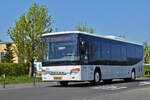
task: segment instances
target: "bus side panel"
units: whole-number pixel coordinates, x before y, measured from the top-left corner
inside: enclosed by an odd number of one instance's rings
[[[129,70],[130,71],[132,69],[131,66],[119,66],[105,65],[82,65],[81,68],[81,80],[86,81],[94,80],[94,74],[95,68],[100,68],[101,72],[101,76],[102,80],[107,79],[123,78],[131,77],[130,76]]]
[[[94,71],[95,67],[91,65],[82,65],[81,68],[81,80],[84,81],[89,81],[94,80]]]
[[[135,65],[127,66],[110,66],[112,65],[107,66],[105,65],[101,65],[100,69],[101,68],[102,75],[102,79],[108,79],[123,78],[131,78],[131,75],[132,69],[135,69],[136,73],[136,77],[139,77],[144,75],[145,74],[144,67],[144,61],[141,61]]]
[[[136,77],[139,77],[144,75],[145,73],[145,72],[144,68],[145,70],[144,65],[144,60],[135,65],[136,75]]]
[[[132,68],[132,66],[119,66],[105,65],[85,65],[81,66],[81,80],[83,81],[87,81],[94,80],[94,72],[96,67],[99,68],[100,68],[101,72],[101,76],[102,80],[109,79],[124,78],[129,78],[130,76],[130,72]]]
[[[135,65],[125,66],[109,65],[82,65],[81,68],[81,80],[84,81],[94,80],[94,72],[96,67],[100,68],[102,77],[102,80],[109,79],[116,79],[121,78],[119,79],[127,78],[131,78],[131,75],[132,69],[135,69],[136,73],[136,77],[138,77],[143,76],[145,72],[144,71],[144,65],[143,61],[140,62]]]

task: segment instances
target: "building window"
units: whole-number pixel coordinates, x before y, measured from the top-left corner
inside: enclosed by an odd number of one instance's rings
[[[4,62],[4,52],[1,52],[1,62]]]

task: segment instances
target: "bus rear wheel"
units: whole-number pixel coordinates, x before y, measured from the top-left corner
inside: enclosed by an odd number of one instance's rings
[[[136,74],[135,70],[132,70],[131,74],[131,78],[128,78],[124,80],[128,82],[129,82],[137,80],[136,79]]]
[[[131,81],[135,81],[136,79],[136,74],[134,69],[131,74]]]

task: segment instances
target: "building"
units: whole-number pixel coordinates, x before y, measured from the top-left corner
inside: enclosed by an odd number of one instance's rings
[[[0,63],[4,61],[5,50],[4,49],[6,48],[6,44],[8,44],[8,42],[0,42]],[[13,58],[15,64],[16,63],[22,62],[24,61],[20,58],[14,53],[14,60]],[[16,47],[14,43],[10,43],[12,44],[12,47]]]

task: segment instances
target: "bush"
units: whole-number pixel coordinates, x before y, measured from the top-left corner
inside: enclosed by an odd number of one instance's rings
[[[146,69],[145,71],[145,75],[150,75],[150,69]]]
[[[145,75],[150,75],[150,66],[149,65],[145,65]]]
[[[14,76],[27,75],[28,73],[29,65],[28,64],[20,63],[19,64],[15,63],[0,63],[0,75],[4,74],[8,76]]]
[[[148,69],[150,69],[150,66],[149,65],[145,65],[145,70]]]

